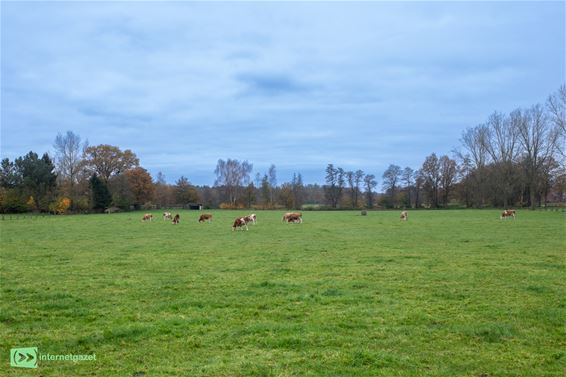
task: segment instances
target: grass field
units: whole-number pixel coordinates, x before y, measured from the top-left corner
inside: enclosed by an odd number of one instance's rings
[[[181,223],[175,226],[158,218],[151,223],[141,223],[141,213],[51,217],[43,219],[1,220],[1,376],[456,376],[565,376],[566,368],[566,213],[519,211],[516,220],[499,221],[499,210],[411,211],[408,222],[399,221],[398,212],[370,212],[365,218],[357,212],[304,212],[304,224],[282,224],[280,211],[258,211],[258,224],[247,231],[231,232],[232,218],[247,211],[215,211],[213,224],[197,224],[197,212],[181,211]],[[38,369],[9,368],[9,348],[38,346],[41,354],[96,354],[96,361],[41,361]]]

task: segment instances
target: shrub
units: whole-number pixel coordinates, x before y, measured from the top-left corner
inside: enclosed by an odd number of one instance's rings
[[[72,201],[72,203],[75,210],[79,212],[85,212],[89,210],[90,209],[90,205],[89,200],[87,197],[81,197],[76,199]]]
[[[25,196],[21,195],[17,190],[11,189],[2,189],[0,195],[0,211],[4,213],[19,213],[28,211],[28,205],[27,207]]]
[[[222,209],[237,209],[241,207],[237,204],[235,204],[223,202],[223,203],[220,204],[219,208]]]
[[[28,200],[26,202],[27,209],[30,211],[33,211],[37,209],[36,203],[33,197],[34,196],[29,196]]]
[[[58,214],[63,214],[67,212],[71,205],[71,201],[70,199],[66,197],[62,197],[56,202],[55,211]]]

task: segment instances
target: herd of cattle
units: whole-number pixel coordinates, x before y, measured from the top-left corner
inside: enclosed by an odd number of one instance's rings
[[[236,218],[232,226],[232,230],[241,229],[249,230],[247,225],[251,223],[255,225],[257,222],[257,218],[256,214],[252,214],[245,216]],[[302,223],[302,212],[288,212],[283,215],[282,220],[283,222],[292,223]],[[163,220],[171,220],[173,224],[179,224],[180,218],[179,213],[174,216],[169,212],[163,212]],[[509,218],[515,219],[516,213],[514,209],[503,210],[500,216],[501,220]],[[204,213],[199,216],[198,222],[211,222],[213,216],[212,214]],[[143,215],[142,222],[153,220],[153,215],[148,213]],[[400,220],[404,221],[408,220],[408,211],[402,211],[400,215]]]
[[[232,230],[241,229],[249,230],[248,225],[250,223],[255,225],[257,222],[257,214],[251,214],[246,216],[236,218],[232,226]],[[289,223],[302,223],[302,213],[298,212],[288,212],[283,215],[282,221]],[[173,224],[179,224],[180,220],[180,216],[178,213],[174,216],[169,212],[163,212],[163,220],[171,220]],[[199,216],[198,222],[212,222],[213,214],[204,213]],[[149,213],[145,213],[142,218],[142,222],[151,221],[153,220],[153,215]]]

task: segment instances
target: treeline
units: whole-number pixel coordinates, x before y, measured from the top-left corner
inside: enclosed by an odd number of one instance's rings
[[[53,158],[46,153],[40,158],[34,151],[12,161],[6,158],[1,161],[0,180],[0,212],[50,212],[54,213],[77,212],[100,212],[112,206],[125,209],[139,208],[151,202],[155,194],[155,186],[149,173],[139,165],[139,158],[130,150],[121,150],[117,147],[109,145],[88,146],[88,142],[82,142],[79,136],[70,131],[64,135],[58,134],[54,144],[55,153]]]
[[[253,166],[250,162],[232,159],[218,160],[214,173],[216,178],[213,186],[194,186],[183,175],[173,184],[168,184],[161,172],[154,178],[143,168],[134,152],[109,145],[90,146],[72,131],[56,136],[53,156],[31,152],[12,161],[6,158],[1,161],[0,180],[0,213],[25,212],[80,213],[140,209],[186,207],[192,204],[210,208],[304,209],[313,208],[347,209],[352,208],[435,208],[454,206],[477,207],[536,207],[551,202],[566,202],[565,138],[566,89],[564,85],[550,96],[544,105],[534,105],[526,109],[517,109],[508,114],[493,112],[483,124],[465,130],[460,141],[462,146],[451,156],[431,154],[425,158],[421,166],[415,169],[391,164],[382,175],[382,193],[378,193],[376,177],[359,169],[347,171],[330,163],[326,168],[325,185],[305,184],[300,173],[295,173],[291,181],[278,184],[275,164],[265,172],[257,172],[252,178]]]
[[[379,202],[383,207],[446,207],[451,204],[477,208],[488,207],[531,207],[542,206],[550,202],[566,202],[565,140],[566,96],[566,86],[563,85],[557,92],[550,95],[544,105],[537,104],[525,109],[519,108],[508,114],[493,112],[485,122],[465,130],[460,140],[461,148],[455,151],[453,158],[432,154],[426,158],[421,167],[414,171],[409,167],[402,169],[396,165],[390,165],[383,175],[383,187],[385,194]]]

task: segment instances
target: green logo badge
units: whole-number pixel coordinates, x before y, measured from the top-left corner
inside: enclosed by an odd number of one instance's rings
[[[12,367],[31,368],[37,368],[38,364],[38,351],[37,347],[30,347],[26,348],[12,348],[10,352],[10,364]]]

